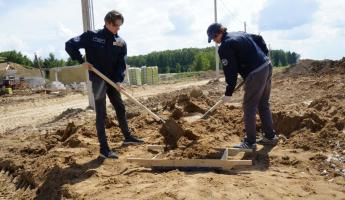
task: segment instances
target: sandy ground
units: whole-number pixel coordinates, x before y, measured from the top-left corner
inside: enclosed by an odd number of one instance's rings
[[[253,166],[238,166],[231,170],[189,170],[185,171],[180,169],[159,171],[126,162],[127,157],[152,158],[157,154],[147,150],[147,144],[164,145],[164,141],[160,133],[161,125],[148,116],[140,113],[141,109],[126,101],[129,124],[134,133],[147,141],[144,145],[127,146],[122,144],[123,138],[116,123],[116,119],[111,113],[107,129],[109,146],[120,155],[118,160],[103,160],[98,158],[98,144],[94,124],[94,112],[76,107],[55,113],[43,118],[41,122],[33,122],[35,127],[25,126],[26,120],[10,127],[0,135],[0,199],[158,199],[305,199],[345,199],[345,100],[343,92],[345,88],[345,74],[318,74],[305,72],[297,77],[289,73],[279,73],[274,76],[271,101],[274,124],[280,138],[278,145],[270,148],[259,146],[257,152],[246,154],[242,153],[229,159],[249,159],[253,161]],[[208,158],[214,147],[228,147],[240,141],[243,136],[243,129],[241,105],[243,90],[235,93],[230,104],[223,105],[207,119],[194,122],[185,122],[182,117],[197,111],[203,112],[213,105],[223,93],[225,86],[223,82],[211,82],[205,81],[197,83],[199,88],[189,87],[190,83],[182,83],[176,91],[171,85],[162,86],[152,89],[134,88],[134,95],[142,93],[149,96],[139,95],[142,102],[163,118],[174,117],[186,132],[191,132],[198,136],[198,140],[182,137],[178,143],[178,148],[162,152],[161,158],[175,159]],[[46,98],[39,96],[29,97],[40,107],[45,105],[53,109],[58,101],[61,105],[69,100],[78,106],[77,99],[82,99],[86,96],[75,94],[62,97]],[[35,104],[19,101],[18,106],[22,109]],[[257,132],[262,133],[259,118]]]
[[[35,127],[40,124],[47,122],[68,109],[79,109],[77,108],[85,109],[88,105],[88,96],[78,93],[74,94],[65,95],[47,94],[35,94],[28,96],[22,96],[10,97],[2,99],[0,110],[1,115],[0,118],[0,133],[4,132],[11,129],[23,126],[28,126]],[[138,86],[126,87],[127,91],[134,97],[146,97],[156,95],[160,93],[179,90],[188,87],[202,85],[208,82],[210,80],[201,80],[203,81],[183,82],[174,84],[150,86]],[[126,99],[125,95],[123,98]],[[107,101],[108,105],[109,101]]]

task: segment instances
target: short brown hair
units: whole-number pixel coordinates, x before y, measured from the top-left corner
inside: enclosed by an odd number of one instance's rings
[[[221,26],[220,31],[219,29],[218,34],[221,33],[225,33],[227,30],[227,28],[223,26]]]
[[[123,23],[124,23],[124,19],[123,15],[119,12],[115,10],[112,10],[108,12],[104,18],[104,20],[106,23],[115,24],[116,20],[121,20],[122,22]]]

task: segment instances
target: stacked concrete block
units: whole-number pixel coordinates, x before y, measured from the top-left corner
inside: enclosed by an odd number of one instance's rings
[[[129,81],[130,85],[142,85],[141,70],[142,69],[138,68],[130,67],[132,68],[128,68]]]

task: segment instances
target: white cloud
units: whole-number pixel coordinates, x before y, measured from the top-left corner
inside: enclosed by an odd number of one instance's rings
[[[0,50],[10,50],[25,49],[27,46],[27,44],[21,39],[15,36],[11,35],[7,35],[0,34]]]
[[[71,38],[77,35],[74,31],[68,28],[63,24],[62,23],[58,23],[58,35],[61,37],[65,39],[67,38]]]
[[[1,30],[0,35],[2,39],[5,35],[9,35],[22,41],[26,45],[19,45],[9,40],[5,41],[1,39],[0,43],[0,51],[10,50],[14,47],[19,51],[27,53],[29,57],[33,57],[35,52],[40,51],[42,56],[45,57],[51,52],[52,48],[48,48],[48,46],[54,46],[54,49],[64,49],[64,43],[72,33],[79,29],[81,30],[81,19],[80,2],[64,0],[58,1],[37,1],[28,3],[24,2],[21,4],[10,5],[5,4],[6,8],[9,8],[4,12],[0,13],[0,24],[5,28]],[[63,57],[67,57],[66,53]]]
[[[175,0],[171,1],[153,0],[94,0],[95,29],[102,28],[104,15],[111,9],[116,9],[123,13],[126,20],[119,33],[127,42],[129,56],[148,53],[154,51],[191,47],[204,47],[212,45],[207,43],[206,30],[208,26],[214,19],[213,0]],[[345,34],[345,24],[343,10],[345,10],[345,3],[337,0],[317,1],[319,5],[317,9],[310,18],[303,23],[284,30],[260,30],[259,17],[265,6],[271,0],[244,0],[238,1],[218,0],[218,21],[222,23],[232,31],[243,30],[243,22],[247,21],[247,32],[261,33],[269,44],[275,49],[280,48],[298,52],[304,57],[320,59],[325,58],[341,58],[345,53],[345,42],[343,38]],[[64,51],[64,43],[69,39],[83,32],[82,28],[81,5],[80,0],[72,1],[67,0],[45,1],[33,1],[21,4],[12,4],[8,6],[9,2],[0,0],[0,6],[7,7],[6,11],[0,13],[0,23],[3,28],[0,33],[0,51],[15,49],[27,53],[31,58],[36,51],[44,58],[51,52],[61,59],[69,56]]]
[[[299,26],[309,23],[312,19],[314,13],[318,7],[318,3],[313,0],[292,0],[286,1],[268,0],[265,5],[266,5],[261,12],[259,16],[259,25],[261,30],[287,30]]]
[[[345,10],[345,4],[340,1],[335,0],[323,1],[319,0],[319,9],[314,13],[311,21],[304,25],[295,27],[284,31],[280,30],[265,31],[262,33],[271,45],[273,49],[284,49],[299,52],[302,56],[302,58],[326,59],[339,59],[345,56],[345,40],[343,39],[345,31],[345,23],[339,19],[344,19],[345,17],[343,10]]]

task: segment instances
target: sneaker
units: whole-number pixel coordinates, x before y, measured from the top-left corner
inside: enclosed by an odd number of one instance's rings
[[[270,145],[274,146],[277,145],[278,141],[278,137],[275,135],[274,137],[270,139],[265,137],[264,135],[263,138],[256,141],[258,144],[265,145]]]
[[[233,146],[233,148],[241,149],[245,149],[254,150],[256,149],[256,144],[254,143],[255,144],[250,144],[246,142],[240,142],[242,143]]]
[[[104,158],[107,159],[105,158],[113,159],[117,159],[118,157],[115,152],[111,151],[106,152],[108,153],[100,153],[100,157]]]
[[[140,139],[135,137],[136,136],[130,135],[126,137],[123,143],[124,144],[140,144],[144,143],[144,141]]]

